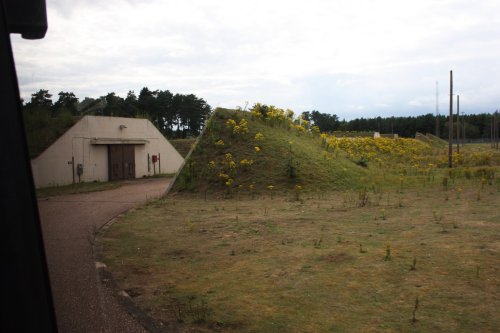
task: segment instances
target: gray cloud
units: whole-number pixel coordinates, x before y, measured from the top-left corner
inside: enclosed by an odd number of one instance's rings
[[[14,35],[13,42],[22,95],[26,98],[37,89],[46,88],[56,95],[59,90],[73,91],[81,98],[88,96],[96,97],[114,91],[123,95],[129,90],[139,90],[142,86],[184,93],[196,93],[215,106],[233,107],[259,101],[301,111],[311,109],[335,113],[342,117],[415,114],[435,112],[435,82],[439,80],[441,89],[440,108],[447,109],[446,93],[449,69],[455,70],[457,89],[464,107],[476,112],[490,111],[500,106],[500,83],[496,82],[500,72],[500,28],[498,15],[500,4],[494,0],[465,1],[459,0],[409,2],[394,0],[320,1],[268,1],[236,2],[227,0],[199,1],[72,1],[53,0],[48,2],[49,30],[45,39],[38,41],[25,41]]]

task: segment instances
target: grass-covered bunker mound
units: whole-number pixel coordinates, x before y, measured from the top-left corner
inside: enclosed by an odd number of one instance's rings
[[[333,190],[357,187],[372,174],[370,170],[354,163],[343,156],[332,152],[326,157],[324,148],[319,143],[319,136],[314,136],[309,132],[299,130],[303,127],[285,119],[278,121],[261,119],[249,112],[221,109],[217,109],[209,121],[206,129],[173,186],[173,191],[181,191],[185,190],[203,192],[268,191],[270,187],[275,190],[292,190],[297,186],[322,190]]]

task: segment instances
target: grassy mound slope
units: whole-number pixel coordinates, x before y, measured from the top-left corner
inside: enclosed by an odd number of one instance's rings
[[[430,145],[430,146],[439,148],[444,147],[448,144],[448,142],[436,136],[429,133],[424,134],[417,132],[415,136],[415,140],[416,139]]]
[[[184,157],[186,157],[189,152],[190,151],[193,144],[195,143],[196,139],[171,139],[173,140],[169,140],[169,141],[178,152]]]
[[[308,190],[339,190],[359,187],[366,183],[367,179],[375,176],[374,171],[369,168],[360,166],[339,154],[332,158],[326,158],[320,139],[313,137],[308,133],[301,133],[279,125],[267,124],[263,121],[252,118],[250,113],[230,110],[217,110],[209,122],[207,128],[172,188],[175,192],[183,190],[217,192],[243,190],[267,191],[269,186],[273,186],[273,190],[292,190],[297,184]],[[234,127],[227,123],[232,118],[237,126],[247,121],[248,133],[234,132]],[[263,139],[256,138],[257,133],[263,134]]]

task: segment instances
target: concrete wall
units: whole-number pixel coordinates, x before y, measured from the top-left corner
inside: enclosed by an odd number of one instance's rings
[[[156,173],[175,173],[183,162],[183,158],[163,136],[149,120],[143,119],[93,116],[85,116],[64,134],[53,144],[38,156],[31,161],[36,188],[42,187],[66,185],[73,183],[73,167],[69,163],[74,157],[75,169],[75,178],[78,183],[76,168],[77,164],[83,164],[83,174],[79,180],[87,182],[94,181],[108,181],[108,144],[94,144],[100,142],[106,142],[106,139],[113,140],[123,140],[122,143],[135,142],[141,142],[135,145],[135,162],[136,178],[153,175],[154,171],[151,156],[160,154],[160,163],[156,163]],[[148,171],[148,155],[149,154],[150,167]],[[161,170],[158,169],[161,163]]]

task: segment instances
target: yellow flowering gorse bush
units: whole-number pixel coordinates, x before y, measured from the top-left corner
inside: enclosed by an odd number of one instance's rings
[[[247,134],[249,130],[248,127],[248,121],[245,119],[241,119],[239,123],[238,123],[233,119],[229,119],[226,121],[226,125],[231,131],[232,135],[243,134]]]
[[[254,162],[254,161],[250,159],[251,160],[246,159],[242,159],[240,162],[241,165],[244,166],[251,166]]]
[[[323,145],[327,150],[335,151],[339,150],[345,153],[349,159],[355,160],[364,159],[368,161],[373,161],[379,164],[388,161],[394,162],[399,161],[416,165],[428,164],[428,157],[432,150],[430,146],[417,140],[400,138],[399,139],[358,137],[352,138],[343,137],[339,138],[332,135],[327,135],[321,134],[320,138]]]

